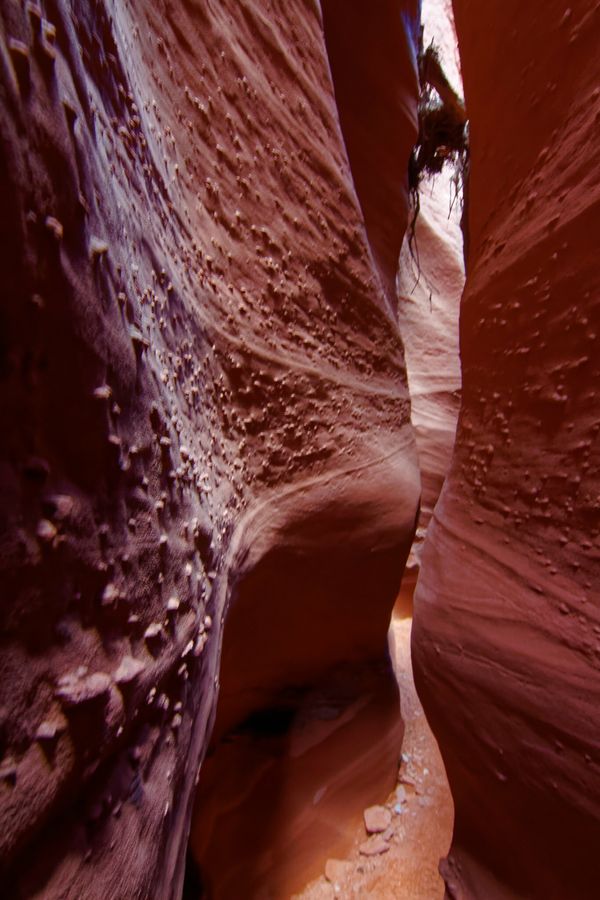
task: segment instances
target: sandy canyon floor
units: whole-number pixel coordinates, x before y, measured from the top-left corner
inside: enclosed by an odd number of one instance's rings
[[[415,689],[410,658],[411,618],[393,617],[390,633],[396,673],[401,691],[402,712],[406,725],[401,767],[398,776],[398,786],[383,805],[388,814],[378,811],[383,824],[390,817],[390,824],[383,832],[368,836],[364,827],[357,829],[352,850],[344,859],[328,861],[323,875],[294,896],[294,900],[330,900],[330,898],[388,900],[439,900],[444,896],[444,884],[438,872],[438,860],[447,853],[451,840],[453,817],[453,804],[438,746],[426,720]]]

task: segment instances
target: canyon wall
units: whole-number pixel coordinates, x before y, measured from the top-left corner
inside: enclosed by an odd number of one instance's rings
[[[361,108],[341,88],[338,116],[319,6],[310,0],[249,0],[227,3],[2,0],[0,7],[0,179],[3,292],[0,353],[1,459],[0,850],[3,890],[12,897],[175,898],[181,890],[194,786],[215,713],[223,626],[230,608],[246,609],[243,661],[255,673],[233,719],[268,701],[274,680],[310,680],[338,660],[386,662],[386,624],[414,531],[419,485],[402,344],[390,313],[389,284],[406,214],[405,157],[416,132],[415,3],[405,3],[400,20],[378,19],[403,41],[396,88],[385,95],[385,117],[361,122]],[[352,127],[367,131],[379,177],[397,185],[392,204],[357,172],[355,187],[338,118],[346,123],[350,163],[356,155]],[[365,56],[362,84],[376,94],[382,76]],[[379,123],[394,121],[394,152],[383,156]],[[333,77],[343,84],[344,50],[332,51]],[[341,9],[330,3],[324,13],[335,25]],[[322,583],[317,605],[308,603],[316,579]],[[360,48],[350,43],[354,63],[361,60]],[[254,621],[248,602],[262,604]]]
[[[396,309],[396,275],[399,255],[407,225],[409,212],[407,162],[416,139],[417,127],[415,99],[418,93],[417,56],[421,6],[420,0],[380,0],[376,9],[358,0],[321,0],[328,57],[333,79],[340,123],[371,249],[392,311]]]
[[[410,613],[425,535],[451,461],[459,406],[461,378],[458,339],[458,323],[460,302],[464,284],[463,237],[461,229],[462,203],[459,170],[452,164],[446,164],[440,173],[423,177],[419,185],[419,212],[404,241],[399,262],[397,280],[399,328],[404,340],[411,402],[411,417],[415,431],[422,485],[420,512],[416,535],[405,571],[397,611]],[[457,95],[463,95],[456,35],[451,0],[425,0],[422,7],[423,43],[426,49],[433,41],[444,72]]]
[[[454,0],[471,132],[470,243],[460,328],[463,392],[454,459],[428,534],[416,596],[413,650],[418,689],[442,750],[456,806],[453,845],[443,868],[449,898],[584,900],[597,896],[596,850],[600,836],[600,633],[598,540],[600,536],[598,410],[600,307],[597,241],[600,206],[599,164],[594,150],[600,115],[598,46],[600,5],[586,2],[533,4],[494,1],[486,4]]]

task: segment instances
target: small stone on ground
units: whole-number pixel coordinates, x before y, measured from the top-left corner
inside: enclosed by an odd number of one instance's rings
[[[384,832],[390,825],[391,821],[391,813],[385,806],[373,806],[368,808],[363,812],[366,831],[371,834]]]
[[[362,855],[369,856],[375,856],[383,854],[389,851],[389,845],[381,835],[374,835],[359,846],[359,851]]]
[[[352,869],[352,864],[347,861],[340,860],[331,858],[332,859],[327,860],[325,867],[325,876],[327,880],[333,884],[341,884],[346,876]]]

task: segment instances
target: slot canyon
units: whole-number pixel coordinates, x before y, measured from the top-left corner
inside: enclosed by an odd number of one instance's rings
[[[600,893],[595,865],[600,839],[600,256],[600,1],[410,0],[0,0],[0,250],[4,280],[0,308],[0,567],[0,899],[5,900],[364,900],[594,900]]]

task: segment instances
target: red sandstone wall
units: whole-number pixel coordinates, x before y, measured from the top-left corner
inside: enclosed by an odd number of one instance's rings
[[[460,399],[461,376],[459,352],[458,318],[464,282],[463,236],[461,231],[462,197],[457,194],[457,172],[448,164],[439,174],[425,178],[419,188],[419,213],[414,224],[414,238],[406,237],[401,252],[397,279],[399,328],[404,340],[411,402],[411,415],[417,445],[422,486],[419,520],[416,535],[405,571],[397,610],[409,612],[420,563],[421,552],[428,525],[449,467],[453,449]],[[426,0],[422,9],[425,48],[433,41],[445,73],[457,94],[462,97],[463,90],[459,66],[458,46],[450,0]]]
[[[340,544],[353,553],[397,554],[396,583],[411,539],[419,490],[402,347],[372,258],[340,131],[319,12],[309,0],[197,4],[50,0],[42,6],[3,0],[0,9],[1,38],[0,242],[3,279],[0,401],[4,426],[0,438],[2,630],[0,832],[3,889],[12,897],[171,898],[179,893],[194,784],[210,725],[217,688],[222,623],[238,580],[284,542],[307,559]],[[374,578],[352,613],[383,622],[394,593]],[[384,654],[384,628],[368,651]]]
[[[595,146],[600,110],[598,47],[600,7],[586,2],[533,4],[455,0],[455,9],[471,129],[472,167],[468,279],[461,312],[463,397],[453,464],[429,532],[417,593],[413,646],[419,691],[442,748],[456,805],[454,841],[444,869],[449,896],[461,898],[529,897],[580,900],[597,896],[596,850],[600,836],[600,618],[598,593],[600,520],[598,466],[598,326],[600,322],[597,237],[600,218],[598,167]]]
[[[376,6],[356,0],[321,0],[328,56],[343,135],[374,261],[381,276],[391,310],[396,310],[396,291],[395,280],[400,250],[408,222],[408,159],[417,136],[418,127],[415,99],[419,91],[416,54],[417,54],[421,0],[381,0]]]

